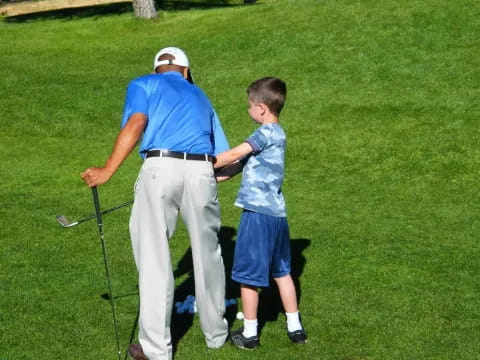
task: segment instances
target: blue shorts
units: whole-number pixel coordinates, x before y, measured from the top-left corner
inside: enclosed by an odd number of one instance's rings
[[[270,284],[270,277],[279,278],[290,274],[291,270],[290,240],[288,223],[286,217],[277,217],[244,210],[241,217],[235,249],[234,260],[232,272],[232,279],[237,282],[248,285],[262,287],[268,287]]]

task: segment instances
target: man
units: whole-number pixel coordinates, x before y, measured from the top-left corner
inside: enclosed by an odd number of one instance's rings
[[[143,134],[139,152],[144,161],[134,188],[135,198],[130,220],[130,232],[134,257],[139,274],[140,309],[139,330],[140,345],[130,345],[129,352],[133,358],[155,360],[172,359],[172,348],[170,326],[173,302],[174,282],[168,242],[175,230],[179,212],[189,232],[192,251],[195,281],[195,292],[200,322],[209,348],[218,348],[224,344],[228,335],[228,327],[224,316],[225,278],[224,267],[217,235],[220,225],[220,219],[216,184],[213,167],[213,156],[228,149],[228,144],[214,109],[203,91],[193,83],[186,54],[178,48],[170,47],[159,51],[154,58],[154,73],[134,79],[128,86],[124,108],[122,127],[110,156],[103,167],[90,167],[80,175],[90,188],[106,183],[133,149]]]

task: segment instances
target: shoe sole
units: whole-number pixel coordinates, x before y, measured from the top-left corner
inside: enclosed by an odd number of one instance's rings
[[[303,345],[307,344],[307,341],[302,341],[298,342],[292,342],[293,345]]]
[[[258,346],[251,348],[250,348],[243,346],[233,343],[230,344],[235,347],[240,349],[252,351],[255,350]]]
[[[241,345],[243,344],[238,344],[236,343],[232,340],[230,340],[230,343],[231,345],[240,349],[248,350],[252,351],[250,350],[254,350],[261,344],[257,344],[255,347],[248,347]]]

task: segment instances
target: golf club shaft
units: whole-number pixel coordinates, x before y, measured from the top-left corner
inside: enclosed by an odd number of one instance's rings
[[[101,211],[100,214],[103,215],[114,211],[121,208],[129,205],[133,203],[133,199],[129,201],[124,203],[109,209]],[[97,213],[80,220],[76,221],[76,223],[75,225],[91,220],[97,217],[98,219],[98,217]],[[98,195],[97,193],[97,197],[98,199]]]
[[[104,260],[106,277],[107,279],[108,289],[111,307],[114,325],[118,356],[119,360],[121,360],[121,354],[119,338],[117,321],[113,293],[112,284],[110,279],[110,275],[105,243],[104,238],[103,228],[102,213],[99,200],[98,194],[97,187],[92,187],[92,192],[95,209],[95,214],[97,221],[102,247],[103,256]]]

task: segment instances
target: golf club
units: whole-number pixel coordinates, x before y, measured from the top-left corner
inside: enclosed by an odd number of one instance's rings
[[[57,221],[62,227],[67,228],[73,227],[82,223],[90,220],[96,218],[97,214],[92,215],[84,218],[77,221],[71,222],[63,215],[59,215],[55,217]],[[133,199],[129,201],[109,209],[102,211],[101,214],[102,215],[106,214],[121,208],[129,205],[133,203]]]
[[[108,294],[110,302],[113,318],[117,348],[118,355],[118,359],[121,360],[121,354],[119,337],[117,320],[116,316],[114,300],[112,283],[111,282],[108,261],[105,243],[104,237],[102,217],[102,213],[99,200],[98,194],[97,187],[92,187],[92,192],[95,209],[95,214],[97,221],[102,248],[104,262],[108,288]]]

